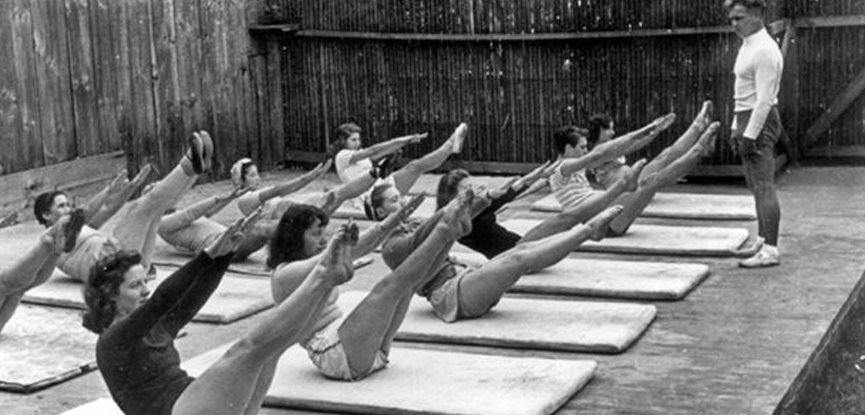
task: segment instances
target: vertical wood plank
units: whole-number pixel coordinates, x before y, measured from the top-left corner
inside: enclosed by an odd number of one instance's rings
[[[9,64],[0,65],[0,141],[6,150],[0,153],[0,170],[8,174],[27,167],[26,160],[19,160],[18,148],[21,143],[20,137],[21,125],[21,116],[19,106],[21,99],[18,84],[18,78],[14,66]],[[15,62],[15,51],[13,45],[13,27],[19,19],[17,9],[13,3],[8,1],[1,1],[0,6],[0,56],[0,62]]]
[[[175,30],[174,0],[152,0],[150,4],[150,26],[152,31],[151,54],[151,61],[153,65],[153,85],[155,130],[157,139],[161,142],[159,158],[161,163],[168,166],[180,157],[183,152],[185,134],[179,82],[177,55],[177,38]]]
[[[33,38],[36,75],[39,80],[40,127],[45,164],[48,165],[72,159],[76,156],[76,144],[72,114],[72,102],[68,55],[66,33],[66,16],[64,2],[49,0],[35,0],[30,4],[33,17]]]
[[[73,116],[77,146],[79,156],[99,154],[103,146],[102,141],[98,110],[98,102],[95,87],[95,75],[93,65],[93,54],[91,42],[90,17],[87,0],[66,0],[66,13],[71,81],[73,104]]]
[[[160,171],[167,172],[172,163],[164,165],[160,157],[160,144],[156,131],[156,126],[152,78],[153,72],[151,61],[151,30],[148,6],[150,0],[129,0],[125,2],[126,9],[128,48],[131,97],[131,105],[129,109],[130,119],[130,131],[132,139],[132,150],[141,162],[148,160],[156,163]]]
[[[118,63],[119,50],[117,40],[119,30],[118,23],[114,18],[114,10],[118,7],[114,1],[108,0],[89,0],[89,9],[91,26],[90,35],[92,39],[95,82],[95,90],[97,102],[97,109],[102,147],[98,151],[102,153],[120,149],[122,144],[120,136],[118,114],[118,77],[120,70]]]

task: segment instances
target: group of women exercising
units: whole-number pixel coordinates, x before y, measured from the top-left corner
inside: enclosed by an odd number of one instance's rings
[[[484,316],[522,275],[556,264],[586,240],[622,235],[659,188],[676,182],[713,149],[718,124],[711,122],[712,105],[708,101],[682,136],[649,163],[642,159],[627,166],[625,156],[644,147],[671,125],[676,115],[668,114],[635,131],[616,138],[613,120],[604,115],[591,118],[588,130],[570,126],[555,131],[552,138],[558,157],[497,189],[474,184],[469,173],[461,169],[449,170],[439,181],[436,213],[425,219],[410,217],[424,197],[405,196],[421,175],[440,167],[450,155],[461,152],[469,127],[463,123],[433,151],[393,171],[395,156],[402,147],[427,139],[427,134],[407,135],[362,149],[359,126],[350,123],[339,126],[333,163],[342,184],[302,203],[288,196],[321,177],[331,168],[331,160],[286,183],[263,187],[254,161],[242,158],[231,167],[233,190],[175,210],[175,206],[213,162],[213,141],[205,131],[193,133],[188,150],[174,169],[134,200],[127,200],[143,185],[151,171],[147,166],[130,181],[123,172],[82,207],[73,208],[64,192],[40,194],[34,205],[35,218],[47,228],[39,242],[0,274],[0,331],[26,291],[48,280],[55,267],[83,282],[86,307],[82,325],[99,335],[96,352],[99,369],[115,401],[126,414],[256,414],[272,381],[277,361],[286,349],[298,343],[325,377],[356,382],[386,366],[392,340],[405,317],[413,294],[425,296],[437,316],[445,322]],[[232,261],[241,261],[268,244],[275,308],[196,379],[182,371],[173,339],[209,299]],[[548,184],[563,206],[562,212],[548,218],[521,237],[499,225],[495,213],[508,202]],[[382,277],[358,306],[346,314],[338,307],[338,286],[353,278],[353,261],[380,247],[390,273]],[[157,236],[194,257],[151,292],[147,285],[153,274],[152,259]],[[353,204],[376,223],[362,232],[351,221],[328,233],[329,218],[342,204]],[[468,266],[449,256],[456,241],[490,258],[483,266]],[[234,200],[245,217],[227,227],[208,218]],[[586,171],[593,173],[596,185],[589,182]]]

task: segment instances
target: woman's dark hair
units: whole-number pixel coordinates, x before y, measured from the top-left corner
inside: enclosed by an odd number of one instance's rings
[[[591,149],[596,145],[600,137],[600,133],[602,129],[609,129],[613,122],[612,118],[606,114],[599,113],[592,116],[589,121],[588,134],[586,135],[588,148]]]
[[[326,226],[329,219],[327,213],[317,207],[304,204],[292,204],[283,214],[269,243],[269,255],[267,261],[267,267],[274,268],[283,263],[289,263],[307,258],[304,248],[304,232],[314,224],[317,218],[322,226]]]
[[[557,155],[564,154],[567,145],[575,146],[579,143],[579,139],[586,136],[587,130],[573,126],[565,126],[557,129],[553,134],[553,145]]]
[[[393,186],[390,182],[382,182],[374,186],[370,192],[369,197],[364,200],[364,211],[368,219],[376,221],[380,221],[384,219],[379,217],[377,213],[377,208],[381,207],[384,201],[384,192]]]
[[[35,200],[33,210],[34,208],[34,215],[39,223],[47,227],[50,225],[47,220],[43,216],[46,214],[50,213],[56,197],[60,195],[67,195],[61,191],[51,191],[39,194]]]
[[[95,333],[100,334],[113,323],[116,312],[116,304],[114,298],[118,295],[120,286],[124,281],[124,275],[133,266],[141,263],[141,257],[138,252],[126,250],[114,253],[99,259],[92,267],[88,278],[85,283],[84,298],[86,309],[83,315],[82,326]]]
[[[449,203],[452,199],[456,197],[458,193],[459,185],[462,181],[471,175],[466,170],[459,168],[448,171],[448,173],[442,176],[438,184],[436,199],[437,209],[440,209]]]
[[[336,134],[335,141],[331,145],[330,152],[331,156],[335,156],[338,152],[344,148],[347,140],[352,134],[356,133],[360,133],[362,130],[358,125],[352,122],[348,122],[341,125],[336,129]]]

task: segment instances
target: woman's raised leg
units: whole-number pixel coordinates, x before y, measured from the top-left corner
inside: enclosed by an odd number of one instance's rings
[[[594,217],[600,212],[609,206],[624,193],[637,190],[637,180],[646,163],[643,158],[627,170],[610,188],[594,193],[574,207],[564,208],[562,212],[543,221],[527,232],[521,239],[520,243],[539,240],[569,229]]]
[[[645,177],[655,174],[685,154],[697,141],[706,128],[710,125],[712,116],[713,106],[711,101],[705,101],[701,109],[687,130],[672,144],[666,148],[647,165],[643,173]]]
[[[161,180],[154,185],[151,190],[136,200],[130,202],[124,216],[118,221],[113,233],[124,248],[138,251],[142,256],[142,265],[149,266],[161,218],[165,211],[175,205],[178,201],[196,181],[198,176],[193,167],[193,160],[197,159],[206,165],[210,161],[202,159],[203,155],[198,153],[202,148],[207,146],[203,141],[210,140],[210,136],[205,133],[200,136],[196,134],[193,138],[190,153],[182,158],[178,165]]]
[[[702,159],[713,151],[719,123],[715,122],[706,128],[696,144],[691,147],[686,153],[653,175],[649,176],[642,175],[640,187],[634,192],[627,193],[621,196],[615,203],[623,206],[624,210],[610,225],[611,235],[623,235],[651,201],[654,196],[661,188],[672,185],[689,173]]]
[[[394,333],[404,318],[411,296],[418,287],[429,280],[437,269],[433,265],[441,262],[448,254],[449,248],[454,241],[471,230],[470,209],[473,195],[470,191],[459,195],[459,203],[447,205],[441,219],[426,239],[397,267],[387,276],[378,282],[369,294],[345,319],[338,331],[352,374],[357,375],[364,373],[371,367],[378,352],[388,350]]]
[[[35,246],[28,250],[9,267],[0,271],[0,332],[12,316],[25,292],[30,289],[43,283],[50,277],[56,265],[57,260],[65,244],[64,230],[69,221],[68,216],[59,220],[44,232]],[[71,238],[77,239],[77,234],[73,234]]]
[[[329,294],[334,287],[346,281],[350,276],[341,261],[340,247],[331,242],[317,265],[296,291],[273,309],[263,322],[254,327],[228,350],[225,355],[191,383],[175,403],[173,410],[174,415],[200,414],[231,415],[253,413],[269,387],[276,361],[286,349],[300,340],[316,320]]]
[[[464,123],[461,123],[447,140],[438,148],[418,159],[413,160],[400,169],[392,173],[395,188],[403,195],[407,194],[413,185],[414,185],[421,175],[437,168],[452,154],[459,153],[468,130],[468,126]]]
[[[466,274],[460,282],[459,289],[459,300],[460,316],[477,317],[487,312],[501,297],[523,275],[540,270],[559,262],[583,242],[591,238],[597,240],[602,238],[609,224],[621,210],[621,206],[613,206],[601,212],[586,223],[542,239],[518,244],[513,248],[495,257],[489,262],[473,272]]]

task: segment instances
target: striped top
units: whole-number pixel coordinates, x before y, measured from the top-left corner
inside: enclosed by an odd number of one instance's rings
[[[549,178],[549,184],[556,198],[564,209],[577,205],[594,192],[585,174],[585,170],[579,170],[566,177],[563,174],[560,166]]]

